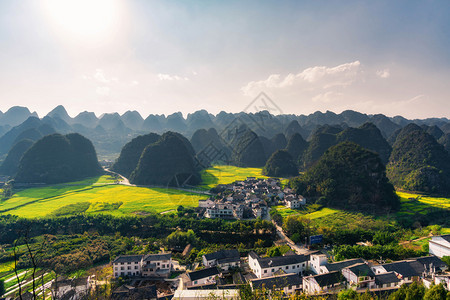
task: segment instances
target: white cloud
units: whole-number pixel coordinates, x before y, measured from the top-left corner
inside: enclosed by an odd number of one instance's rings
[[[383,69],[385,70],[380,70],[376,72],[376,75],[381,78],[385,79],[390,77],[390,70],[388,69]]]
[[[308,90],[313,89],[327,89],[335,87],[347,87],[357,80],[361,73],[361,63],[358,61],[342,64],[334,67],[320,66],[310,67],[296,74],[290,73],[283,77],[281,74],[271,74],[266,80],[249,82],[248,84],[241,88],[245,95],[249,95],[251,96],[268,89],[280,89],[292,87],[300,90],[304,89]]]
[[[108,96],[110,93],[110,88],[106,86],[100,86],[102,87],[97,87],[96,89],[96,93],[101,96]]]
[[[181,77],[177,75],[164,74],[160,73],[156,76],[158,76],[159,80],[176,81],[185,80],[185,81],[190,80],[186,77]]]
[[[108,83],[111,81],[108,79],[106,79],[105,75],[102,69],[96,69],[93,77],[98,81],[104,83]]]

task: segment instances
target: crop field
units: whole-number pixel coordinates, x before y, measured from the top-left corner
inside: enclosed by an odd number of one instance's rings
[[[403,192],[397,192],[397,195],[400,197],[402,205],[402,211],[409,211],[414,213],[417,212],[421,212],[425,209],[431,207],[446,209],[450,209],[450,198],[436,197],[426,196]]]
[[[111,176],[102,176],[102,177],[85,180],[80,182],[25,189],[16,192],[12,198],[0,202],[0,213],[16,215],[27,218],[68,215],[79,213],[107,213],[119,216],[130,214],[144,214],[148,212],[161,212],[175,209],[180,205],[188,207],[194,207],[198,205],[198,201],[207,197],[206,195],[192,193],[174,189],[137,187],[113,184],[114,180]]]
[[[244,180],[248,177],[268,178],[262,174],[262,168],[244,168],[226,165],[214,165],[214,166],[205,170],[201,172],[202,182],[201,187],[208,190],[220,184],[228,184],[240,180]]]

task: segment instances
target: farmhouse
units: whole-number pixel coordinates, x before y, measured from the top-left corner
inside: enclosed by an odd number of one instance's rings
[[[207,285],[216,283],[216,279],[220,274],[219,270],[215,267],[209,267],[211,268],[207,268],[200,270],[187,273],[186,272],[186,277],[182,278],[182,286],[186,286],[187,288],[197,286]]]
[[[250,285],[253,290],[257,289],[261,290],[266,289],[264,290],[277,291],[283,291],[284,295],[289,295],[301,290],[302,284],[302,278],[296,274],[283,274],[285,275],[267,277],[259,279],[254,279],[250,280]]]
[[[346,279],[350,287],[355,286],[358,289],[371,289],[376,287],[375,280],[375,275],[369,266],[365,263],[359,263],[342,269],[342,274]]]
[[[112,262],[114,275],[115,277],[128,276],[137,276],[160,277],[166,277],[170,274],[172,267],[172,261],[170,253],[162,253],[160,254],[138,255],[123,255],[119,256]]]
[[[287,273],[303,274],[307,269],[309,265],[309,255],[296,255],[298,254],[273,257],[268,257],[262,258],[258,256],[255,252],[251,251],[249,254],[248,259],[249,265],[253,273],[259,278],[270,277],[275,275],[275,273],[281,270]]]
[[[429,242],[429,253],[438,257],[441,258],[444,256],[450,256],[450,235],[442,235],[440,236],[433,236]]]
[[[307,294],[335,293],[346,287],[346,278],[338,271],[333,271],[333,272],[322,274],[310,276],[303,277],[303,291]]]
[[[240,267],[240,256],[239,251],[234,249],[232,250],[222,250],[212,253],[203,255],[202,260],[205,267],[209,267],[216,266],[223,270],[228,270],[234,267]]]
[[[400,280],[395,273],[396,272],[386,272],[388,273],[379,274],[375,275],[375,283],[378,289],[379,288],[384,288],[399,287]]]

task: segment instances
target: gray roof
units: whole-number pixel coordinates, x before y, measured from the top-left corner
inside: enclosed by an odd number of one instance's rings
[[[372,270],[367,264],[363,263],[358,263],[360,264],[351,265],[353,266],[348,267],[349,270],[359,277],[361,276],[365,276],[374,277],[375,275]]]
[[[312,276],[316,281],[319,285],[321,287],[332,285],[342,282],[346,281],[345,277],[342,275],[340,271],[334,271],[332,272],[326,273],[313,276]]]
[[[201,270],[188,273],[187,274],[189,277],[191,281],[193,281],[205,278],[212,276],[215,276],[220,274],[219,269],[218,271],[217,267],[209,267],[211,268],[206,268]]]
[[[288,265],[292,265],[299,264],[305,262],[309,260],[309,255],[286,255],[288,256],[269,257],[261,258],[257,258],[259,264],[260,264],[261,268],[267,268],[283,266]]]
[[[407,277],[420,276],[424,270],[424,269],[423,265],[416,261],[398,261],[400,262],[395,262],[387,264],[382,265],[387,272],[393,271],[397,273],[402,275],[403,277]]]
[[[424,256],[426,257],[412,258],[410,259],[416,261],[422,265],[429,271],[430,271],[430,265],[431,265],[436,268],[443,269],[447,269],[447,265],[439,258],[435,256]]]
[[[161,253],[157,254],[149,254],[144,256],[143,259],[144,261],[148,261],[165,260],[170,260],[171,258],[171,253]]]
[[[144,255],[121,255],[117,257],[116,258],[112,263],[117,263],[140,262],[143,256]]]
[[[287,286],[297,285],[301,285],[302,283],[302,278],[296,274],[288,274],[284,275],[271,277],[268,277],[260,279],[255,279],[251,280],[251,285],[252,283],[253,288],[260,289],[264,288],[269,289],[275,288],[276,289],[283,288]]]
[[[221,250],[213,253],[205,254],[204,256],[207,261],[213,260],[217,260],[220,262],[222,262],[235,261],[240,259],[240,255],[238,250],[234,249],[230,250]]]
[[[350,266],[355,265],[353,264],[363,263],[365,262],[364,259],[360,258],[355,258],[357,259],[350,259],[338,262],[332,263],[330,263],[324,266],[325,267],[326,267],[329,272],[335,271],[339,271]]]
[[[389,273],[377,274],[375,276],[375,281],[378,286],[382,286],[384,284],[397,283],[401,280],[399,279],[398,279],[394,272],[387,272]]]

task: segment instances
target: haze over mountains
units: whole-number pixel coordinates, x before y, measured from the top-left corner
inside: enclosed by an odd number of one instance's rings
[[[345,111],[339,114],[328,111],[324,113],[319,112],[309,115],[273,115],[266,111],[254,113],[228,113],[224,112],[214,115],[202,109],[185,117],[179,112],[168,115],[150,115],[144,119],[137,111],[129,111],[121,115],[117,113],[104,114],[98,117],[93,112],[83,112],[72,119],[63,106],[58,106],[44,117],[40,118],[26,108],[16,107],[0,114],[0,154],[3,161],[0,167],[0,174],[12,176],[17,173],[24,179],[23,160],[42,138],[55,133],[62,134],[78,133],[91,141],[95,148],[86,152],[98,153],[101,158],[116,159],[113,169],[138,184],[178,184],[170,182],[175,175],[175,181],[190,181],[193,185],[199,182],[198,171],[212,163],[227,163],[242,167],[265,167],[265,172],[271,176],[295,176],[296,170],[307,171],[317,163],[331,147],[347,142],[352,142],[377,154],[383,165],[387,166],[387,176],[397,188],[432,193],[447,194],[450,180],[450,156],[448,151],[450,136],[450,121],[445,118],[433,118],[422,120],[408,120],[400,116],[390,118],[383,115],[368,115],[353,111]],[[168,169],[163,182],[151,170],[156,169]],[[180,157],[178,164],[171,164]]]

